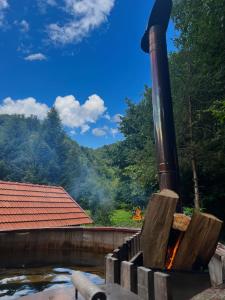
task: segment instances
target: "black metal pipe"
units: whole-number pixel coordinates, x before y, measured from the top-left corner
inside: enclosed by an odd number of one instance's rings
[[[168,59],[166,37],[166,33],[172,7],[172,0],[156,0],[150,16],[147,29],[142,39],[141,47],[143,51],[150,54],[152,79],[152,96],[153,112],[157,158],[158,173],[160,190],[166,189],[170,189],[180,194],[179,183],[179,171],[177,153],[176,142],[171,93]],[[178,206],[179,211],[181,208],[181,201]]]
[[[157,154],[158,173],[159,177],[160,190],[167,188],[179,193],[179,176],[177,156],[175,132],[173,116],[171,92],[170,83],[168,61],[165,30],[159,25],[153,25],[149,32],[149,44],[152,75],[152,92],[153,114],[155,131],[155,135]]]

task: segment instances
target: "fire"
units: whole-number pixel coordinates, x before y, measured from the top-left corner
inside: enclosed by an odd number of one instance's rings
[[[137,221],[141,221],[143,218],[142,214],[142,210],[138,207],[137,207],[134,212],[132,218],[132,220]]]
[[[181,234],[175,245],[171,250],[170,248],[168,252],[171,253],[171,254],[167,262],[166,267],[169,270],[171,270],[173,265],[173,263],[175,259],[177,252],[181,242],[182,238],[183,235]]]

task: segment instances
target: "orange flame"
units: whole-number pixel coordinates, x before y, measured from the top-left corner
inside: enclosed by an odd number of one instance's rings
[[[171,270],[175,259],[176,255],[182,239],[182,234],[181,234],[174,247],[172,251],[172,254],[169,259],[166,265],[166,268],[169,270]]]

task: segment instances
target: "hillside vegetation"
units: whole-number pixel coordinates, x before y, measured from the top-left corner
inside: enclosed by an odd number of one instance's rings
[[[57,113],[54,108],[49,113],[47,118],[41,122],[36,117],[10,116],[4,115],[0,116],[0,180],[8,180],[61,185],[78,200],[85,209],[90,209],[93,217],[98,223],[109,224],[114,220],[113,210],[126,209],[130,210],[136,206],[145,207],[151,193],[158,189],[155,159],[155,152],[151,98],[151,89],[145,87],[142,98],[138,104],[134,104],[131,100],[126,100],[127,110],[120,124],[120,130],[124,136],[123,141],[94,150],[82,147],[68,137],[64,131]],[[177,51],[169,55],[173,101],[181,179],[181,187],[184,206],[204,209],[225,220],[225,180],[225,45],[224,41],[225,31],[225,0],[186,0],[175,2],[173,13],[173,20],[179,35],[175,41]]]

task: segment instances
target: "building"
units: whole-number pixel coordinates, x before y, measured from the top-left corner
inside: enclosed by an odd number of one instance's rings
[[[0,231],[24,229],[32,229],[69,226],[75,226],[92,223],[91,219],[70,195],[61,187],[32,184],[11,182],[0,181]]]

